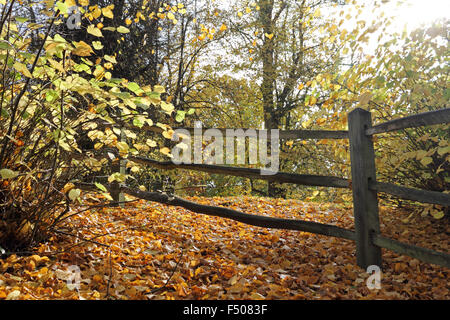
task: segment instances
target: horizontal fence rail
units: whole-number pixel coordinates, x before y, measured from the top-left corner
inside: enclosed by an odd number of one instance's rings
[[[235,220],[246,224],[260,227],[281,229],[302,231],[351,240],[355,240],[355,235],[354,231],[345,229],[332,225],[323,224],[315,222],[292,219],[287,219],[248,214],[235,210],[223,207],[204,205],[189,201],[175,196],[171,196],[164,193],[150,192],[132,189],[123,185],[120,189],[123,192],[138,198],[156,202],[169,205],[182,207],[197,213],[220,217]]]
[[[396,241],[382,236],[380,231],[377,192],[390,194],[403,199],[446,206],[450,206],[450,195],[442,192],[415,189],[376,181],[375,156],[373,142],[370,136],[375,134],[428,125],[450,123],[450,109],[437,110],[390,121],[373,126],[370,112],[358,108],[349,113],[348,121],[349,131],[305,130],[279,130],[279,139],[349,139],[352,174],[352,180],[338,177],[277,172],[262,175],[260,169],[204,164],[193,164],[165,162],[129,155],[127,160],[165,170],[182,169],[271,181],[321,187],[351,188],[353,192],[353,208],[355,224],[355,231],[341,228],[336,226],[301,220],[278,218],[248,214],[228,208],[204,205],[160,192],[150,192],[133,189],[117,183],[108,186],[115,201],[119,200],[118,193],[125,193],[142,199],[185,208],[197,213],[221,217],[260,227],[302,231],[356,241],[357,265],[365,269],[370,265],[381,265],[381,248],[383,248],[418,259],[422,261],[450,268],[450,255],[448,254]],[[165,129],[155,126],[145,126],[139,128],[119,123],[118,127],[133,130],[141,130],[162,133]],[[195,128],[179,128],[195,134]],[[220,131],[226,136],[228,128],[221,128]],[[122,171],[126,162],[122,158],[120,167]],[[103,123],[98,126],[112,127],[112,124]],[[80,185],[80,188],[92,188],[92,186]],[[202,127],[202,134],[208,129]],[[267,130],[268,138],[271,130]]]
[[[401,118],[386,122],[373,126],[365,130],[366,135],[371,135],[399,130],[409,128],[432,125],[450,123],[450,108],[444,109],[422,113]]]
[[[348,179],[330,176],[310,175],[306,175],[280,172],[271,174],[261,175],[261,170],[259,169],[233,167],[213,165],[203,164],[175,164],[172,162],[161,162],[142,157],[129,156],[128,159],[133,162],[151,166],[154,167],[165,170],[176,169],[185,169],[210,173],[215,174],[220,174],[236,176],[285,183],[290,183],[302,185],[341,188],[349,188],[350,186]]]
[[[322,130],[279,130],[279,138],[283,140],[309,139],[348,139],[348,131],[340,130],[342,131]],[[232,128],[216,128],[213,130],[219,130],[225,137],[228,130],[237,130]],[[194,134],[194,128],[179,128],[177,129],[181,129],[188,130],[192,134]],[[267,130],[267,137],[269,138],[271,137],[270,130]],[[254,129],[239,129],[245,132],[248,130],[260,130],[258,129]],[[209,130],[206,128],[202,128],[202,132]],[[172,128],[176,130],[177,128]]]
[[[373,243],[378,246],[395,252],[401,254],[429,263],[438,265],[450,268],[450,255],[440,252],[429,249],[424,248],[409,244],[407,244],[378,235],[374,234],[372,238]]]
[[[400,186],[388,183],[378,182],[369,182],[369,188],[374,191],[387,193],[398,197],[403,199],[422,202],[423,203],[427,203],[436,204],[444,206],[450,206],[450,194],[446,194],[441,192],[416,189]]]
[[[348,131],[342,130],[335,130],[337,131],[329,130],[282,130],[280,129],[278,133],[279,135],[279,139],[285,140],[308,139],[348,139]],[[120,122],[113,124],[106,122],[101,123],[97,123],[99,128],[110,127],[124,128],[129,130],[136,131],[147,131],[157,133],[161,133],[165,130],[160,127],[156,126],[143,125],[142,127],[136,127],[124,122]],[[242,130],[244,133],[249,130],[259,130],[261,129],[251,128],[238,129],[232,128],[214,128],[214,130],[219,130],[225,137],[228,130]],[[193,135],[196,129],[195,128],[173,127],[172,130],[186,130]],[[271,134],[270,130],[267,130],[267,138],[270,139]],[[209,128],[200,128],[203,134]]]

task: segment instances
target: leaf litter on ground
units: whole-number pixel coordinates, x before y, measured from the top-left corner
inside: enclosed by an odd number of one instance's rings
[[[140,200],[127,204],[122,208],[93,208],[71,217],[63,230],[35,249],[32,255],[12,255],[0,260],[0,299],[210,299],[309,299],[450,299],[450,269],[424,263],[419,260],[384,250],[380,289],[369,290],[367,283],[370,274],[356,266],[355,245],[353,241],[296,231],[269,229],[246,225],[232,220],[193,213],[183,208],[166,206],[160,204]],[[353,230],[353,219],[351,207],[330,203],[320,203],[291,200],[246,197],[214,198],[189,197],[189,200],[208,205],[225,206],[247,213],[320,222]],[[397,240],[448,253],[450,249],[450,225],[427,217],[417,217],[420,221],[404,222],[411,212],[381,206],[380,213],[382,234]]]

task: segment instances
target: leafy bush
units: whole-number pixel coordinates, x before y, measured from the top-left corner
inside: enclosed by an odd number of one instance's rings
[[[12,19],[15,2],[10,0],[4,7],[0,28],[0,106],[0,247],[13,251],[29,247],[46,238],[63,222],[70,211],[70,204],[80,200],[81,191],[77,184],[83,176],[98,172],[118,161],[117,154],[126,157],[130,151],[135,154],[139,152],[121,138],[121,129],[114,124],[119,120],[121,124],[141,127],[145,124],[152,124],[151,120],[138,114],[136,106],[148,109],[160,105],[160,95],[163,90],[159,87],[140,87],[137,83],[112,78],[108,68],[112,68],[116,61],[114,56],[96,57],[95,63],[89,59],[95,48],[101,48],[100,40],[89,44],[83,41],[73,42],[66,41],[60,34],[51,34],[55,22],[64,18],[63,12],[55,10],[56,13],[47,12],[47,22],[43,25],[29,22],[23,18]],[[110,176],[109,181],[125,181],[124,173]],[[86,141],[94,148],[89,152],[84,152]],[[41,34],[40,39],[32,38],[33,33]],[[116,150],[108,154],[106,150]]]

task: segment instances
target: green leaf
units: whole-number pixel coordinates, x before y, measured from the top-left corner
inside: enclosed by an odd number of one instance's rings
[[[133,125],[137,127],[142,128],[144,124],[143,120],[142,122],[140,118],[134,118],[133,121]]]
[[[73,66],[74,71],[79,72],[84,72],[82,71],[89,73],[87,74],[91,74],[91,71],[89,66],[83,63],[79,64],[77,64]]]
[[[63,43],[67,43],[67,42],[61,35],[57,34],[54,37],[54,42]]]
[[[9,50],[13,48],[9,43],[4,40],[0,40],[0,49],[3,50]]]
[[[107,192],[107,190],[105,186],[99,183],[95,183],[95,186],[99,189],[104,192]]]
[[[424,166],[428,166],[427,165],[433,162],[433,159],[430,157],[425,157],[421,159],[420,161]]]
[[[0,172],[0,176],[1,174],[2,179],[12,179],[18,176],[19,174],[20,173],[9,169],[1,169]]]
[[[47,102],[51,102],[55,101],[58,97],[58,93],[55,90],[51,89],[46,92],[46,96],[45,97]]]
[[[104,57],[103,57],[105,60],[115,64],[116,62],[117,64],[116,58],[113,56],[108,55],[104,55]]]
[[[67,4],[65,3],[59,2],[59,0],[56,4],[57,7],[62,14],[67,14],[68,8]]]
[[[442,219],[444,216],[445,215],[443,211],[441,210],[437,211],[439,210],[431,210],[431,212],[430,212],[432,216],[436,219]]]
[[[130,31],[129,29],[123,26],[118,26],[116,30],[120,33],[129,33]]]
[[[71,190],[70,190],[68,195],[69,199],[73,201],[78,198],[81,194],[81,190],[79,189],[73,189]]]
[[[5,118],[9,118],[10,115],[8,110],[3,108],[1,110],[1,117]]]
[[[131,91],[137,95],[142,94],[140,93],[144,93],[144,92],[137,83],[133,82],[129,82],[131,83],[128,83],[127,88]]]
[[[108,177],[108,182],[111,183],[115,181],[122,183],[126,181],[126,175],[117,172],[112,174]]]
[[[182,122],[185,118],[186,112],[184,111],[178,110],[176,115],[175,120],[178,122]]]
[[[28,21],[28,18],[24,17],[15,17],[15,20],[20,23],[23,23]]]
[[[112,95],[113,93],[113,95],[118,97],[124,100],[127,99],[129,99],[131,96],[129,92],[111,92]]]
[[[448,147],[438,148],[437,151],[440,156],[442,156],[447,153],[450,153],[450,146],[446,146]]]
[[[116,31],[116,28],[114,27],[104,27],[103,30],[112,31]]]

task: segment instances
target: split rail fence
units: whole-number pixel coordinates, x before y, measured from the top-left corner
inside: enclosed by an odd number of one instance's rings
[[[409,128],[450,123],[450,108],[423,113],[373,125],[370,112],[357,108],[348,114],[348,131],[300,130],[287,130],[279,132],[279,139],[349,139],[351,164],[351,180],[338,177],[296,174],[281,172],[271,175],[261,175],[259,169],[244,168],[202,164],[175,164],[171,162],[161,162],[141,157],[128,156],[128,159],[134,162],[166,170],[178,168],[220,174],[302,185],[352,189],[355,231],[332,225],[294,219],[286,219],[248,214],[227,208],[203,205],[160,192],[149,192],[132,189],[124,185],[116,185],[110,189],[115,201],[119,201],[123,192],[139,198],[175,206],[180,206],[199,213],[231,219],[259,227],[295,230],[331,236],[355,241],[357,265],[365,269],[372,264],[381,267],[382,261],[381,250],[382,248],[415,258],[421,261],[450,268],[450,254],[400,242],[383,236],[380,231],[377,193],[387,193],[403,199],[446,206],[450,206],[450,194],[411,188],[377,181],[376,176],[374,145],[372,139],[373,135]],[[146,130],[157,131],[162,129],[155,127],[147,127]],[[115,169],[119,170],[125,169],[122,161]]]

